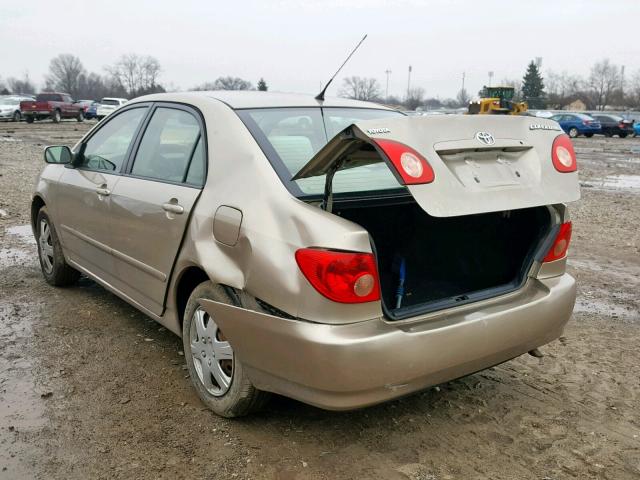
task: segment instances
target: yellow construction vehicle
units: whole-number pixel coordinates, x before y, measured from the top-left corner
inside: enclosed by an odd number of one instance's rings
[[[470,103],[468,109],[468,114],[505,114],[516,115],[521,114],[527,111],[528,107],[526,102],[517,102],[513,101],[515,90],[513,87],[507,86],[485,87],[483,89],[483,95],[479,101]]]

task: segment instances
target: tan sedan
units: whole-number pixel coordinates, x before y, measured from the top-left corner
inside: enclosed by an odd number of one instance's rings
[[[46,165],[38,180],[32,203],[32,222],[44,277],[53,286],[71,285],[83,273],[182,337],[190,375],[201,400],[220,416],[241,416],[260,406],[271,391],[328,409],[352,409],[388,400],[501,363],[557,339],[571,314],[575,298],[575,280],[564,272],[572,227],[565,203],[579,199],[576,159],[570,140],[552,120],[527,117],[477,116],[408,117],[378,105],[342,99],[317,100],[310,96],[249,92],[197,92],[153,95],[133,100],[92,129],[74,148],[48,147],[45,152]]]

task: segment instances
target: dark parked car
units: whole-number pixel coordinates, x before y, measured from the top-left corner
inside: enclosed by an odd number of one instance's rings
[[[572,138],[577,138],[580,134],[590,138],[595,134],[600,132],[601,127],[600,123],[589,115],[578,113],[562,113],[551,116],[551,119],[557,121],[562,129]]]
[[[608,137],[612,137],[614,135],[619,135],[620,138],[624,138],[629,135],[634,135],[634,131],[633,120],[626,120],[621,116],[610,114],[593,114],[592,117],[601,123],[601,133]]]

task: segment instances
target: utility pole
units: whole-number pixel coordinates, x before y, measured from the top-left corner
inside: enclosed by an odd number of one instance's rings
[[[623,64],[621,67],[620,86],[621,97],[625,98],[624,97],[624,84],[625,80],[624,79],[625,71],[625,67]]]
[[[494,73],[493,71],[489,71],[488,73],[489,81],[489,85],[487,86],[491,87],[492,81],[493,75],[494,77]]]
[[[409,98],[410,94],[410,83],[411,77],[412,67],[413,66],[409,65],[408,70],[408,79],[407,94],[407,98]]]
[[[386,78],[386,90],[385,99],[386,101],[389,97],[389,77],[392,72],[390,69],[386,69],[388,70],[385,70]]]
[[[462,75],[462,85],[461,90],[464,91],[465,89],[465,73],[463,70]]]

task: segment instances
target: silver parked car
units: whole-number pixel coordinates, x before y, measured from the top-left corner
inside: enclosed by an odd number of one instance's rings
[[[20,102],[35,99],[31,96],[11,95],[0,96],[0,119],[9,120],[14,122],[18,122],[22,120],[22,115],[20,109]]]
[[[509,116],[407,116],[379,105],[342,99],[317,100],[310,96],[252,92],[196,92],[152,95],[133,100],[99,124],[72,149],[49,146],[32,202],[32,221],[44,278],[54,286],[69,285],[85,274],[182,337],[190,376],[201,400],[219,415],[238,416],[257,408],[272,391],[327,409],[350,409],[385,401],[504,362],[558,338],[571,314],[575,298],[575,280],[564,271],[572,227],[565,203],[580,198],[575,153],[569,139],[552,120]]]

